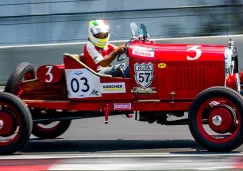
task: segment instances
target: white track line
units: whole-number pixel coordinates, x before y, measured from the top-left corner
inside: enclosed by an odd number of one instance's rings
[[[188,154],[181,154],[161,153],[117,153],[113,154],[109,153],[104,153],[84,154],[49,154],[41,155],[43,154],[37,155],[18,155],[4,156],[0,156],[0,160],[15,159],[66,159],[85,158],[132,158],[151,157],[210,157],[214,156],[213,157],[219,156],[217,157],[224,156],[243,156],[243,152],[239,152],[241,153],[225,153],[227,154],[221,153],[208,153]]]
[[[167,164],[169,163],[138,163],[130,164],[132,163],[116,164],[57,164],[52,166],[47,169],[50,170],[105,170],[103,169],[108,170],[184,170],[188,169],[192,170],[211,170],[228,169],[232,168],[232,167],[225,164],[221,166],[203,166],[206,165],[202,162],[203,163],[198,163],[194,165],[192,163],[191,167],[189,162],[186,167],[183,162],[181,165],[179,162],[175,168],[175,163]]]

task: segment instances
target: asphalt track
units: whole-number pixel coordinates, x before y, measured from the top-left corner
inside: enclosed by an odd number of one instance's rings
[[[103,117],[93,119],[77,120],[73,121],[72,125],[68,131],[57,139],[49,140],[40,140],[32,136],[31,139],[24,149],[17,153],[9,156],[0,156],[0,170],[10,170],[18,166],[18,170],[26,170],[28,165],[33,171],[35,166],[37,171],[41,169],[58,170],[147,170],[172,170],[176,169],[183,170],[218,170],[227,169],[232,170],[242,168],[243,155],[242,151],[242,147],[230,153],[223,154],[219,153],[210,153],[199,147],[192,137],[187,126],[163,126],[156,124],[151,124],[136,121],[132,118],[129,119],[121,116],[110,117],[110,123],[106,125],[103,123],[104,119]]]

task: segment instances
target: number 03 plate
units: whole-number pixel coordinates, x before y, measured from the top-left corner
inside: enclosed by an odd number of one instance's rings
[[[100,78],[92,73],[86,69],[67,69],[65,70],[68,96],[70,98],[78,98],[95,97],[99,97],[101,96],[100,85]]]

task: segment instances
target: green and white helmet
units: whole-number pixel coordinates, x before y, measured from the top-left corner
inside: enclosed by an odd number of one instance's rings
[[[107,21],[103,20],[94,20],[89,22],[89,26],[88,30],[89,36],[90,41],[96,46],[100,48],[104,48],[107,45],[110,38],[110,28]]]

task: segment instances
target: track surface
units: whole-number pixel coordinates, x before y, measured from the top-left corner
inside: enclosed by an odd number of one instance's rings
[[[58,139],[52,140],[44,140],[32,139],[27,146],[23,149],[22,154],[50,153],[77,153],[114,152],[181,152],[181,151],[185,152],[194,151],[198,147],[191,135],[187,126],[163,126],[156,124],[149,124],[145,122],[139,122],[134,120],[134,118],[128,118],[121,116],[110,117],[110,123],[106,125],[103,123],[104,119],[103,117],[90,119],[78,120],[74,120],[69,130]]]
[[[203,150],[197,151],[199,147],[193,139],[187,126],[163,126],[156,124],[149,124],[144,122],[140,122],[121,116],[110,117],[111,122],[107,125],[103,124],[104,118],[102,117],[93,119],[77,120],[73,121],[72,125],[68,131],[59,138],[54,140],[39,140],[33,136],[25,148],[20,152],[13,155],[0,157],[0,170],[7,170],[16,169],[16,164],[19,170],[29,170],[25,167],[29,167],[33,170],[47,169],[52,170],[71,170],[75,169],[84,170],[127,170],[131,169],[140,170],[169,170],[173,169],[186,170],[191,169],[196,170],[205,169],[203,170],[226,169],[232,170],[235,168],[242,168],[242,163],[240,162],[243,158],[242,147],[231,153],[221,154],[210,153]]]

